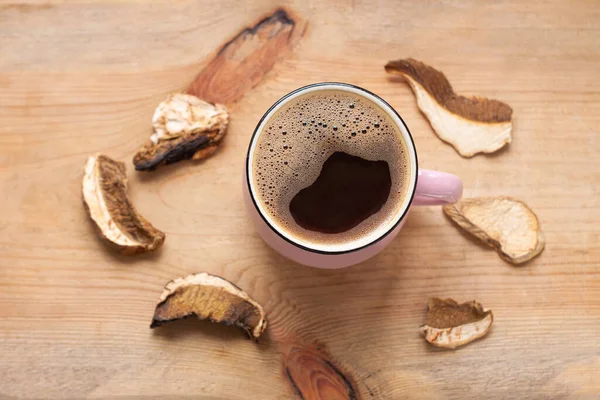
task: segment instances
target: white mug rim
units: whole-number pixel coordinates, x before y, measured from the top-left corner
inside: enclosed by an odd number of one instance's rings
[[[260,119],[253,133],[248,150],[246,160],[246,172],[247,186],[252,202],[258,213],[272,231],[291,244],[308,251],[323,254],[343,254],[353,252],[369,246],[381,240],[393,231],[403,220],[406,216],[414,198],[416,190],[418,175],[418,162],[416,150],[412,136],[404,121],[391,105],[373,93],[363,88],[351,84],[336,82],[320,82],[299,88],[287,94],[274,103]],[[256,198],[256,193],[252,177],[253,169],[252,163],[257,141],[266,124],[279,109],[291,100],[307,93],[329,89],[347,91],[363,97],[378,105],[392,120],[399,128],[404,140],[409,155],[410,169],[411,173],[409,179],[408,193],[402,201],[402,205],[393,217],[382,226],[359,238],[339,245],[320,245],[300,240],[290,235],[273,220]]]

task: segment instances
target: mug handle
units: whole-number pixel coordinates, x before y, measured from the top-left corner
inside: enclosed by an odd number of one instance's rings
[[[415,196],[413,202],[414,205],[443,205],[457,202],[462,197],[463,187],[462,181],[455,175],[448,173],[438,171],[419,169],[418,174],[418,178]]]

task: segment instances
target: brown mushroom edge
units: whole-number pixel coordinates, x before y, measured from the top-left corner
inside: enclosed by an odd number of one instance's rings
[[[389,62],[385,67],[386,72],[395,75],[399,75],[407,80],[417,98],[418,106],[428,119],[434,130],[441,139],[453,145],[460,155],[467,157],[471,157],[479,153],[490,153],[496,151],[511,142],[512,120],[513,109],[506,104],[496,100],[479,97],[467,97],[456,94],[448,80],[443,73],[419,61],[409,58]]]
[[[212,104],[192,95],[181,93],[173,93],[166,97],[157,107],[152,119],[153,133],[148,142],[134,157],[133,161],[137,171],[152,171],[162,165],[170,164],[187,159],[198,160],[206,158],[214,153],[225,135],[229,121],[228,111],[222,104]]]
[[[98,154],[88,158],[85,168],[82,186],[83,202],[88,215],[94,223],[100,235],[105,241],[119,252],[126,255],[131,255],[155,250],[161,246],[165,239],[165,234],[154,227],[144,218],[139,214],[127,196],[127,181],[125,164],[114,160],[102,154]]]
[[[198,160],[206,158],[213,154],[217,150],[217,146],[221,138],[217,140],[213,139],[219,135],[219,130],[195,133],[168,140],[162,140],[157,144],[150,142],[137,152],[134,157],[133,162],[137,171],[152,171],[160,166],[175,163],[184,160]]]
[[[430,298],[428,305],[428,311],[425,325],[420,328],[421,332],[429,343],[437,347],[452,349],[462,346],[482,337],[488,333],[493,321],[493,315],[490,310],[485,311],[479,302],[472,301],[459,304],[455,301],[451,299]]]
[[[242,290],[232,283],[220,277],[206,273],[200,273],[179,278],[167,283],[156,307],[150,327],[155,328],[170,322],[194,316],[200,319],[227,325],[233,325],[243,329],[249,337],[257,340],[266,328],[267,324],[265,313],[262,307]]]

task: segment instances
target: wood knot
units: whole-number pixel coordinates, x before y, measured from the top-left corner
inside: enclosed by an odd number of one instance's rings
[[[283,9],[277,9],[251,26],[243,29],[229,41],[225,43],[199,74],[189,88],[188,93],[210,102],[231,105],[241,98],[247,91],[259,84],[276,63],[281,56],[292,48],[301,34],[296,28],[299,21],[298,17]]]
[[[324,348],[317,346],[306,346],[294,344],[290,346],[285,353],[283,363],[285,372],[293,387],[302,399],[309,400],[358,400],[359,396],[352,379],[350,375],[344,372],[337,366]]]

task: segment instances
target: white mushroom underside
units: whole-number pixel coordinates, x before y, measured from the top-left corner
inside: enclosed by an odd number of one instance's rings
[[[420,327],[427,341],[436,346],[446,348],[454,348],[466,344],[483,336],[486,334],[493,321],[493,317],[491,313],[481,320],[472,323],[466,324],[451,328],[435,328],[428,326]]]
[[[86,163],[84,172],[83,185],[83,193],[84,199],[88,207],[91,218],[98,226],[107,239],[116,244],[122,246],[135,246],[139,244],[128,237],[120,230],[114,222],[108,210],[100,187],[99,176],[96,172],[97,164],[97,156],[91,156]]]
[[[435,131],[440,138],[454,146],[457,151],[464,157],[471,157],[478,153],[490,153],[496,151],[511,141],[512,122],[494,123],[484,123],[476,121],[468,120],[450,112],[442,106],[419,84],[409,76],[404,75],[414,91],[420,110],[426,115]]]
[[[203,131],[208,131],[218,129],[222,133],[228,121],[228,116],[227,111],[223,105],[217,104],[214,105],[207,102],[194,96],[182,93],[176,93],[170,95],[158,105],[153,116],[152,121],[154,132],[151,136],[151,141],[155,144],[162,140],[167,140],[176,138],[182,135]]]
[[[519,202],[502,199],[492,199],[486,203],[471,204],[465,201],[461,211],[466,218],[474,225],[483,231],[490,237],[498,241],[503,252],[514,258],[522,257],[527,255],[537,248],[540,234],[537,219],[533,213]]]
[[[228,281],[222,278],[202,272],[196,274],[190,275],[185,278],[178,278],[170,282],[165,286],[165,290],[161,293],[159,302],[163,302],[178,289],[184,287],[198,285],[208,286],[222,288],[226,291],[236,296],[241,298],[254,306],[259,312],[261,316],[261,320],[257,326],[253,329],[253,336],[258,337],[266,327],[266,321],[263,309],[257,302],[252,299],[244,292]]]

